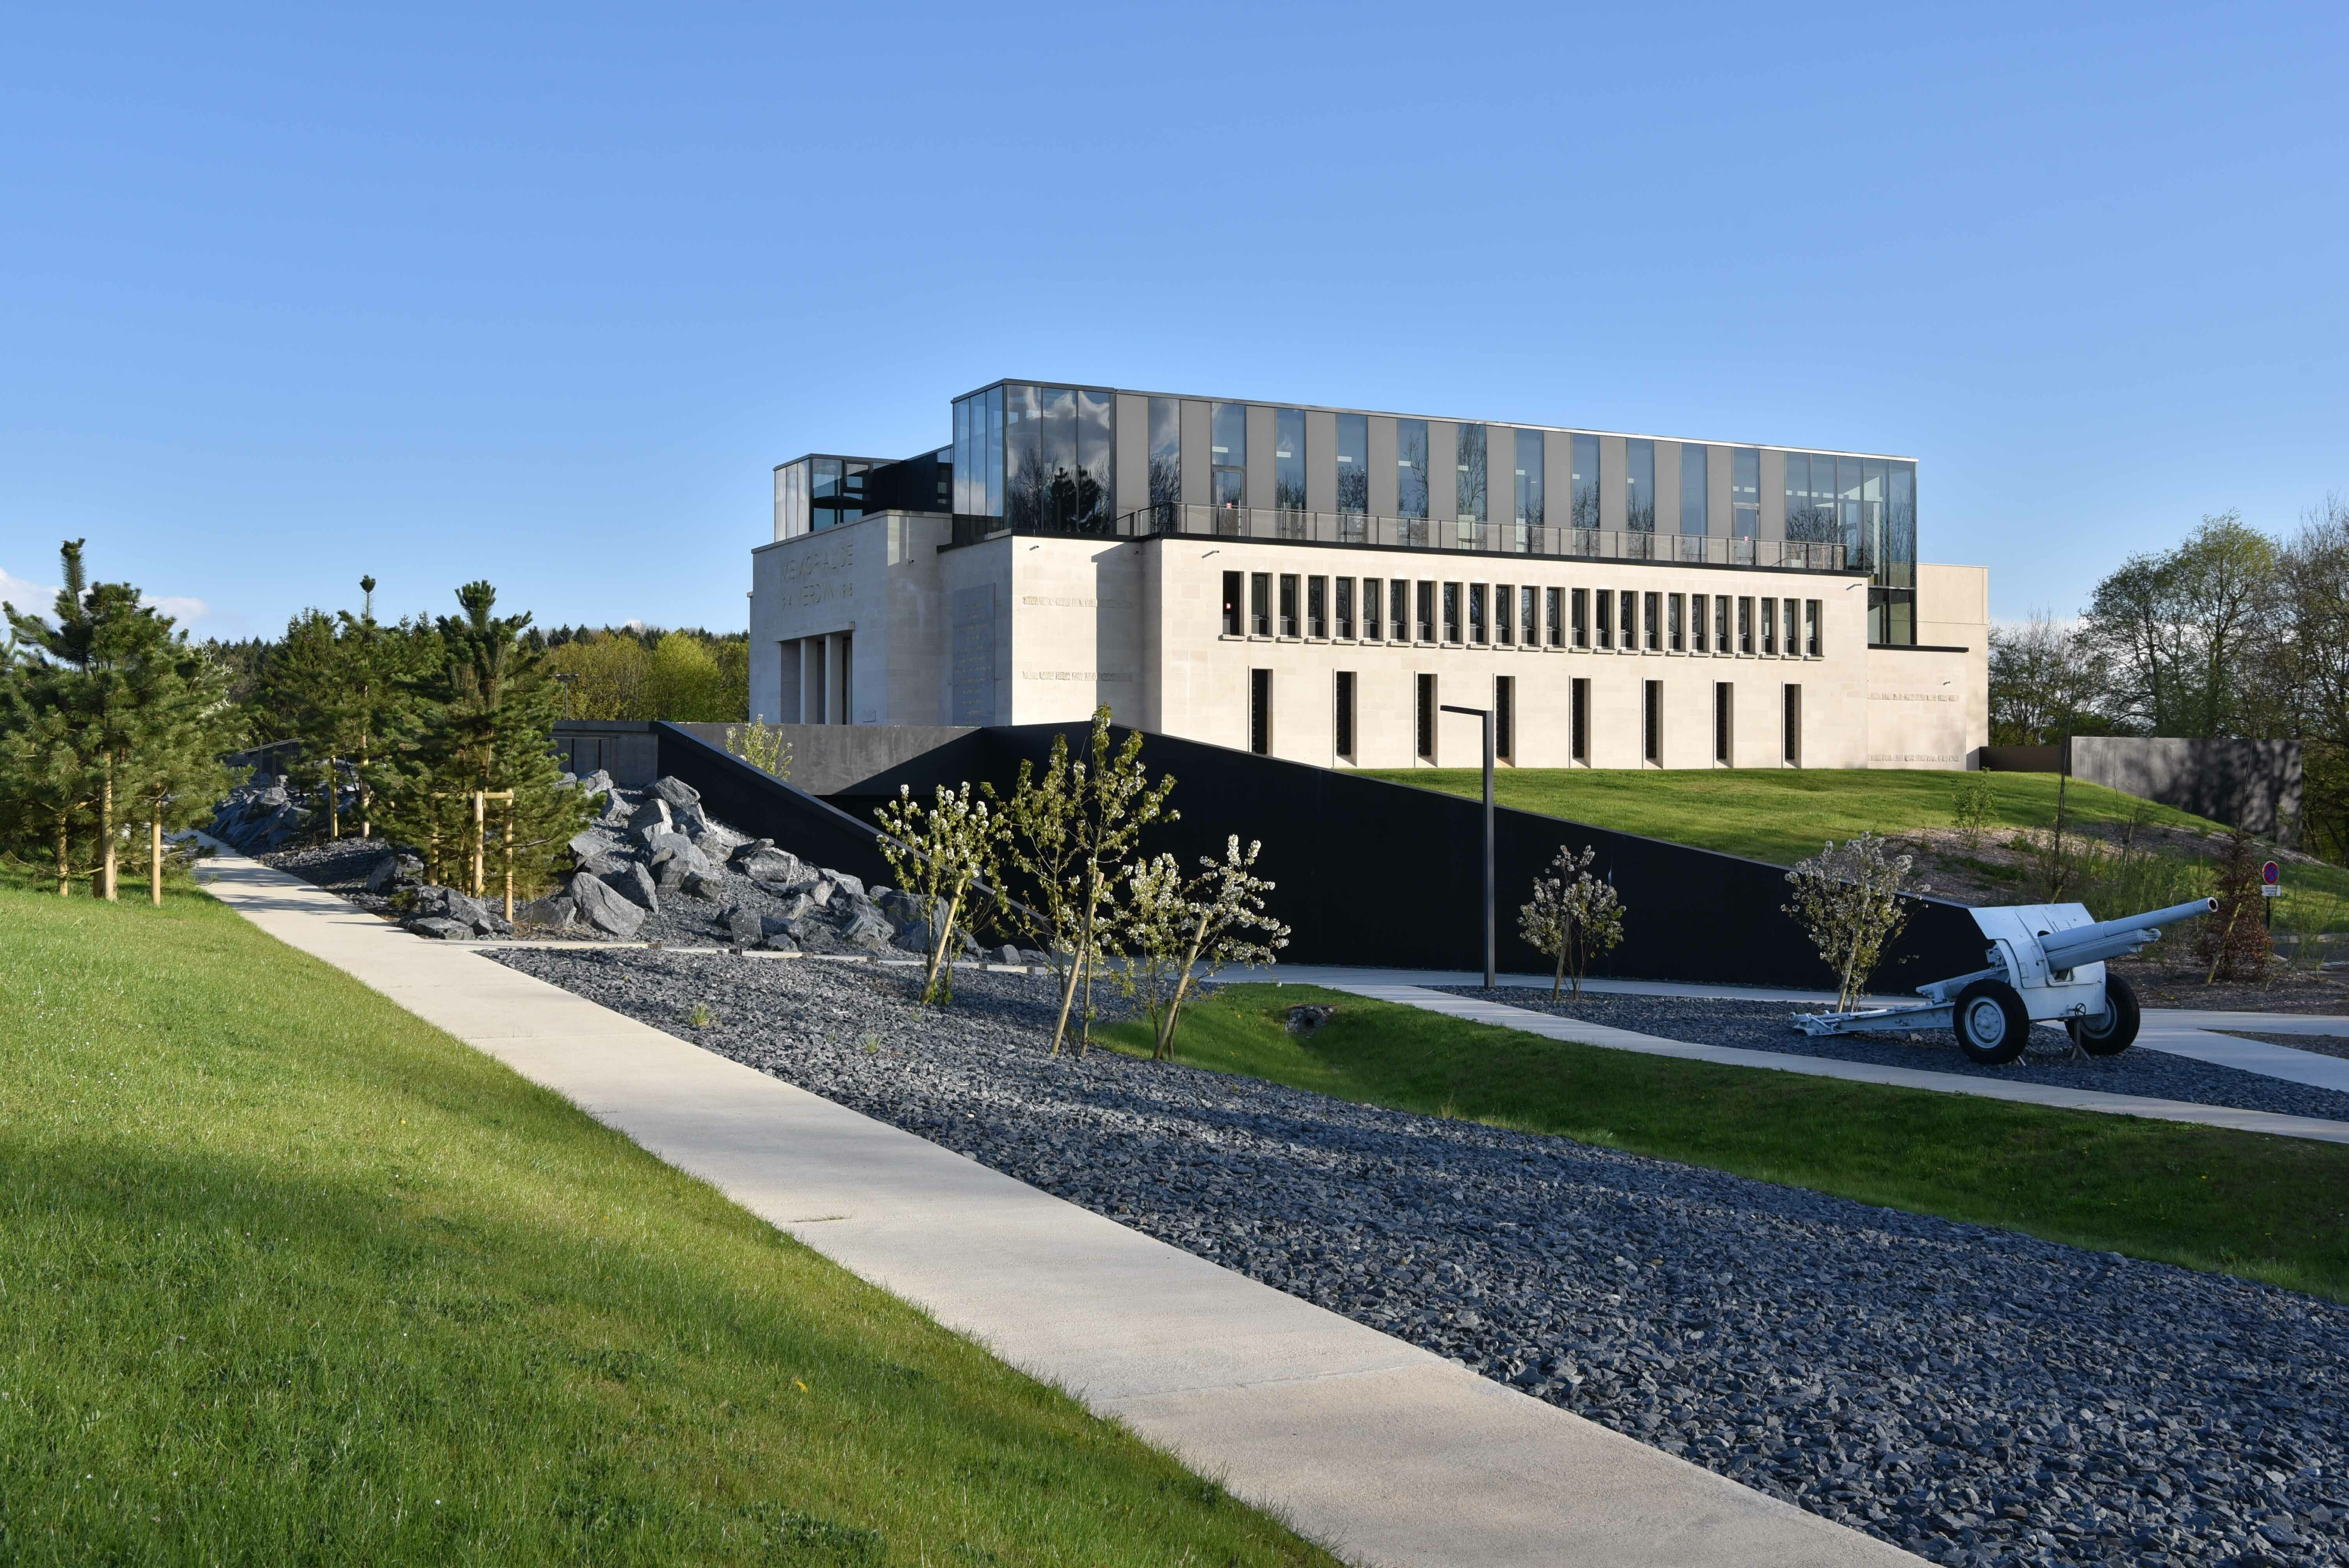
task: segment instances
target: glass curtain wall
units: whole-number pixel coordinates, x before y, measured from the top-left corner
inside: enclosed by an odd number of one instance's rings
[[[1001,518],[1004,512],[1005,387],[999,387],[957,400],[955,407],[953,463],[954,483],[952,506],[955,513]]]
[[[1218,403],[1212,406],[1210,441],[1211,474],[1211,504],[1221,509],[1236,509],[1246,505],[1245,480],[1247,457],[1246,405],[1236,403]]]
[[[1463,541],[1473,540],[1473,525],[1488,520],[1487,427],[1480,424],[1457,425],[1455,517],[1463,526]]]
[[[1302,512],[1307,507],[1305,416],[1301,409],[1279,408],[1275,410],[1275,506],[1281,511]]]
[[[1654,533],[1656,525],[1655,504],[1655,460],[1654,443],[1651,439],[1639,438],[1626,440],[1626,531],[1636,533]]]
[[[1370,509],[1369,493],[1367,417],[1360,414],[1340,414],[1336,416],[1337,508],[1341,513],[1367,514]]]
[[[1536,528],[1545,525],[1545,483],[1544,433],[1538,430],[1518,429],[1514,432],[1514,522],[1524,527]]]
[[[1708,452],[1703,446],[1685,442],[1682,448],[1681,478],[1680,531],[1684,535],[1703,535],[1709,531]]]
[[[1169,397],[1151,397],[1148,401],[1149,500],[1158,528],[1171,528],[1176,525],[1181,500],[1181,445],[1179,400]]]
[[[1003,502],[1000,513],[1015,530],[1079,531],[1104,531],[1112,525],[1112,400],[1107,393],[1012,384],[999,389],[1003,402]],[[965,499],[978,500],[976,480]]]
[[[1847,566],[1869,573],[1869,641],[1913,645],[1916,639],[1914,601],[1917,535],[1915,465],[1907,462],[1791,451],[1786,456],[1787,537],[1792,540],[1841,543]]]
[[[1732,496],[1733,500],[1732,536],[1739,539],[1752,540],[1759,534],[1760,452],[1755,449],[1736,449],[1733,454]]]
[[[1428,425],[1425,419],[1397,418],[1397,489],[1399,515],[1405,519],[1425,519],[1429,514],[1428,462]]]
[[[1578,434],[1572,438],[1573,464],[1571,506],[1571,526],[1577,529],[1596,530],[1600,526],[1601,511],[1599,483],[1599,445],[1597,436]]]
[[[779,478],[781,498],[778,538],[791,538],[808,532],[811,527],[808,489],[808,463],[803,460],[782,466]]]

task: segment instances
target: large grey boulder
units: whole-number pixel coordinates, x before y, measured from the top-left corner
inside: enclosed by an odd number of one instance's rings
[[[697,789],[671,776],[662,776],[650,786],[652,797],[661,800],[673,810],[688,806],[697,806],[701,798]]]
[[[698,875],[710,870],[709,863],[688,842],[665,848],[651,860],[649,868],[657,887],[665,892],[679,888],[688,875]]]
[[[813,874],[780,886],[770,886],[761,878],[762,886],[773,895],[787,899],[804,897],[815,909],[822,910],[830,904],[837,889],[828,878]]]
[[[429,885],[417,890],[411,907],[411,914],[423,918],[440,917],[456,921],[470,928],[483,921],[490,912],[485,904],[456,889]]]
[[[608,830],[592,827],[579,832],[567,841],[566,846],[577,860],[583,863],[592,860],[610,856],[618,847],[618,841]]]
[[[672,820],[679,830],[697,835],[709,828],[709,820],[703,809],[698,802],[688,801],[684,803],[670,802]]]
[[[647,869],[641,864],[632,864],[605,877],[605,883],[621,895],[648,912],[658,912],[657,886]]]
[[[582,872],[572,877],[567,889],[581,919],[596,929],[623,939],[634,937],[642,926],[646,911],[617,893],[603,881],[591,873]]]
[[[852,945],[874,950],[889,947],[896,938],[895,929],[869,902],[859,899],[854,903],[849,915],[840,925],[841,939]]]
[[[725,862],[747,841],[743,835],[721,824],[706,820],[697,830],[680,817],[680,821],[697,846],[715,861]]]
[[[860,899],[867,897],[865,886],[860,878],[828,868],[822,868],[822,874],[837,887]]]
[[[688,837],[672,828],[662,828],[645,834],[642,840],[643,849],[647,859],[656,858],[665,852],[688,851],[698,854]]]
[[[797,952],[803,946],[806,934],[803,928],[795,923],[770,916],[761,918],[765,944],[777,950]]]
[[[758,882],[786,886],[812,876],[812,870],[792,853],[776,848],[771,841],[761,839],[745,843],[732,851],[727,861],[731,869]]]
[[[669,830],[673,824],[667,803],[657,799],[650,799],[630,814],[628,821],[628,836],[641,843],[655,832]]]
[[[399,857],[388,850],[367,869],[363,884],[367,893],[380,895],[389,891],[394,885],[399,871]]]
[[[682,876],[678,885],[678,889],[685,896],[706,902],[719,902],[727,895],[728,890],[724,877],[714,871],[688,870]]]
[[[405,928],[419,935],[442,940],[464,940],[472,938],[476,933],[471,925],[452,918],[442,916],[419,916],[404,922]]]
[[[606,769],[600,769],[578,780],[577,787],[585,795],[609,795],[613,788],[613,782]]]
[[[519,905],[516,910],[517,922],[527,925],[567,931],[576,923],[578,917],[577,903],[568,893],[556,893]]]
[[[616,789],[605,794],[604,810],[595,821],[596,826],[616,830],[626,827],[632,813],[631,809]]]
[[[755,912],[735,905],[725,910],[719,918],[731,943],[736,946],[753,947],[764,943],[765,932],[761,917]]]

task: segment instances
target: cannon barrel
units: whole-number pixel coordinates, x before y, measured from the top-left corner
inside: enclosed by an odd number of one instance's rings
[[[2146,913],[2046,934],[2037,938],[2051,969],[2060,971],[2126,954],[2159,935],[2159,928],[2177,922],[2211,913],[2219,906],[2215,898],[2202,898]]]

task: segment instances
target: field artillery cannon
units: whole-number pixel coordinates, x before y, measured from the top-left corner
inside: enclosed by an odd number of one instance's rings
[[[1969,911],[1989,943],[1984,969],[1918,987],[1922,1003],[1892,1007],[1797,1016],[1796,1026],[1812,1037],[1885,1029],[1951,1028],[1966,1057],[1983,1065],[2004,1065],[2021,1057],[2034,1022],[2063,1022],[2076,1047],[2093,1056],[2115,1056],[2127,1049],[2138,1034],[2139,1001],[2126,979],[2107,973],[2106,960],[2135,954],[2168,925],[2215,911],[2217,900],[2203,898],[2135,916],[2097,923],[2082,903],[1977,907]]]

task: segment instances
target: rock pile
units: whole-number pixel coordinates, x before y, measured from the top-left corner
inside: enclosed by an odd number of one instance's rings
[[[257,854],[278,849],[305,829],[311,814],[294,802],[284,776],[256,773],[249,782],[235,789],[219,804],[207,832],[243,853]]]

